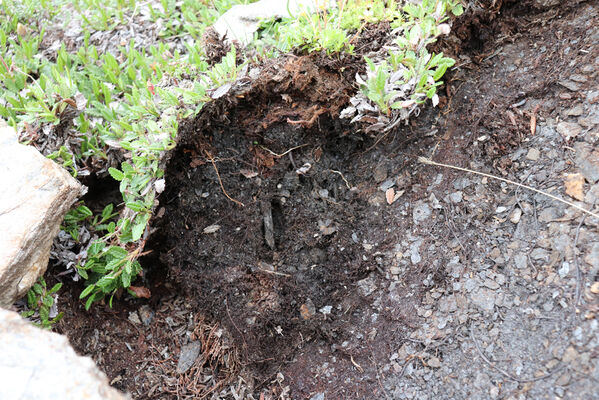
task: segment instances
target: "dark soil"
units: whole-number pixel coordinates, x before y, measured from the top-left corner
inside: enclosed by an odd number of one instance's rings
[[[429,289],[445,285],[445,266],[458,251],[465,265],[470,258],[472,237],[462,237],[458,250],[445,247],[456,233],[447,220],[433,219],[419,228],[402,206],[422,200],[433,183],[440,189],[451,184],[452,178],[434,182],[438,171],[418,163],[415,156],[423,155],[444,163],[467,167],[473,162],[494,174],[510,174],[509,152],[530,135],[530,120],[552,113],[558,104],[543,101],[547,92],[553,90],[568,61],[549,26],[556,17],[575,10],[575,1],[549,11],[498,1],[495,8],[480,9],[457,23],[454,35],[438,46],[448,54],[460,54],[458,71],[449,74],[440,109],[427,109],[409,124],[383,137],[365,137],[336,118],[351,95],[359,58],[332,61],[319,55],[291,56],[268,65],[241,95],[216,101],[199,116],[181,125],[180,141],[167,166],[167,189],[161,196],[153,234],[145,249],[153,251],[144,261],[146,272],[143,282],[153,292],[150,300],[119,300],[113,309],[100,306],[85,314],[75,296],[62,298],[60,310],[68,310],[58,329],[67,334],[78,351],[92,355],[117,386],[139,398],[177,398],[214,392],[238,381],[237,375],[258,394],[279,395],[289,385],[291,399],[304,399],[326,389],[329,398],[383,398],[379,366],[420,324],[413,311]],[[396,265],[399,260],[387,258],[407,228],[421,230],[420,248],[436,248],[435,257],[424,259],[391,289],[385,279],[382,263]],[[509,75],[495,74],[491,65],[497,49],[528,37],[546,41],[546,53],[523,52],[522,64]],[[187,374],[174,372],[180,348],[191,338],[203,341],[203,359]],[[127,318],[144,303],[155,313],[148,325],[134,323]],[[401,198],[388,205],[381,186],[390,178]],[[512,106],[526,97],[533,106],[524,111]],[[319,371],[319,367],[335,358],[334,373]],[[376,29],[369,40],[375,44],[386,27]],[[491,209],[479,211],[479,219],[491,218]],[[204,385],[193,375],[213,375]],[[561,32],[562,37],[580,35],[578,31]],[[424,287],[423,280],[428,278],[433,284]]]

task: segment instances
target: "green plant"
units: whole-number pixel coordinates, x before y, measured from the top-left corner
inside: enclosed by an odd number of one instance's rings
[[[454,66],[455,60],[440,54],[429,53],[427,46],[435,42],[439,35],[449,33],[450,25],[443,23],[449,18],[448,12],[459,15],[464,11],[458,0],[423,0],[420,4],[406,3],[402,9],[402,17],[395,20],[392,24],[397,35],[387,47],[387,54],[379,54],[376,60],[366,57],[367,67],[365,79],[358,75],[356,79],[361,92],[352,98],[352,105],[342,112],[342,117],[353,117],[352,121],[370,121],[374,118],[376,122],[370,125],[370,130],[389,130],[401,120],[406,120],[417,107],[428,99],[432,99],[433,107],[438,104],[437,88],[443,83],[441,79],[449,67]]]
[[[285,52],[295,47],[311,52],[316,51],[324,51],[329,55],[342,52],[353,53],[354,47],[353,43],[367,24],[376,23],[382,21],[393,21],[400,17],[396,0],[377,1],[373,0],[337,0],[334,7],[325,8],[325,2],[316,2],[315,9],[306,9],[297,15],[279,22],[269,21],[264,22],[261,36],[257,37],[261,51],[266,52],[264,48],[270,45],[276,48],[281,52]]]
[[[38,280],[27,293],[27,306],[28,310],[24,311],[21,315],[26,318],[39,318],[39,321],[32,322],[36,325],[49,330],[51,326],[61,320],[64,314],[63,311],[53,316],[50,315],[54,312],[53,308],[57,297],[56,293],[61,289],[63,283],[58,283],[48,290],[46,283],[42,276]]]

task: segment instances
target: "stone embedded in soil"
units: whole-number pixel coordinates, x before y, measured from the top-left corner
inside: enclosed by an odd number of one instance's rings
[[[535,148],[530,148],[526,156],[527,159],[533,161],[538,161],[540,157],[540,152],[539,150]]]
[[[8,306],[24,295],[29,289],[46,270],[53,240],[59,231],[61,222],[73,203],[83,192],[83,187],[64,169],[38,152],[34,147],[19,144],[14,129],[4,125],[4,121],[0,120],[0,182],[3,188],[0,194],[0,230],[2,237],[0,244],[0,306]]]
[[[582,127],[576,123],[568,122],[559,122],[556,128],[557,132],[561,134],[567,141],[579,135],[582,131]]]
[[[577,142],[574,146],[576,157],[576,163],[586,180],[592,184],[594,184],[599,181],[599,151],[593,146],[587,143],[581,142]]]
[[[581,116],[583,112],[583,108],[582,105],[579,104],[567,110],[566,113],[567,116]]]
[[[153,318],[154,314],[154,313],[148,305],[143,305],[138,309],[138,313],[140,318],[144,325],[149,326]]]
[[[490,289],[484,288],[480,288],[471,294],[471,299],[474,304],[481,309],[485,311],[491,311],[494,309],[496,296],[495,292]]]
[[[184,373],[189,370],[199,356],[201,349],[201,341],[194,341],[187,344],[182,347],[181,350],[177,366],[177,373]]]
[[[91,358],[78,356],[65,336],[39,329],[23,319],[17,313],[0,309],[0,399],[28,399],[45,400],[68,399],[109,400],[122,400],[129,397],[110,387],[106,375],[98,369]]]
[[[431,210],[429,206],[425,203],[421,201],[418,201],[414,207],[413,212],[413,219],[415,223],[423,222],[429,218],[431,214]]]
[[[559,84],[568,89],[575,92],[579,90],[580,90],[580,85],[574,82],[566,80],[563,80],[558,82]]]

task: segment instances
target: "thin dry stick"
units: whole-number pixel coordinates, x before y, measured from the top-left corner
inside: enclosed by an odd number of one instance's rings
[[[484,173],[464,168],[446,164],[438,163],[424,157],[418,157],[418,161],[425,164],[443,167],[461,171],[470,173],[494,179],[498,180],[524,188],[543,195],[552,199],[570,206],[575,208],[583,212],[596,218],[599,218],[599,214],[593,212],[582,207],[553,195],[530,186],[526,185],[513,181],[507,179]]]
[[[213,157],[209,156],[209,160],[212,164],[216,173],[220,186],[224,194],[228,199],[237,204],[243,207],[245,207],[243,203],[229,196],[224,187],[218,170]]]
[[[308,144],[304,144],[297,146],[293,147],[283,153],[279,154],[278,154],[269,149],[264,146],[259,146],[270,153],[274,156],[280,158],[294,150],[310,145]]]

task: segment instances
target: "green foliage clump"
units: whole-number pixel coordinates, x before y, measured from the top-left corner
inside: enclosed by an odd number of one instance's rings
[[[41,276],[36,284],[34,284],[27,294],[27,307],[28,309],[20,314],[24,317],[34,319],[38,317],[39,321],[33,321],[35,325],[49,330],[54,324],[61,320],[64,315],[65,314],[61,312],[51,318],[50,316],[52,309],[55,304],[55,294],[62,288],[62,283],[58,283],[48,290],[45,280]]]

